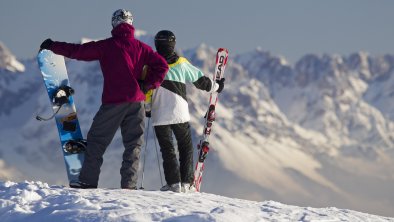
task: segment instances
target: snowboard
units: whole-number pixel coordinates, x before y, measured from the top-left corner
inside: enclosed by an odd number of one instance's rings
[[[49,50],[44,49],[38,53],[37,58],[38,63],[51,104],[54,112],[53,116],[47,119],[37,116],[37,120],[46,120],[55,119],[56,124],[60,140],[60,145],[59,147],[63,155],[68,179],[69,183],[78,181],[79,174],[84,160],[84,148],[86,148],[86,141],[83,140],[83,136],[81,131],[73,96],[74,90],[71,88],[66,68],[64,57],[56,54]]]

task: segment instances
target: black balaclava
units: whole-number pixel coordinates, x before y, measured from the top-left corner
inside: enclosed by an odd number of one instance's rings
[[[175,35],[170,31],[166,30],[161,30],[163,31],[158,32],[155,37],[155,46],[158,53],[165,58],[168,64],[170,64],[175,63],[178,59],[179,57],[175,51],[175,47],[176,41]]]

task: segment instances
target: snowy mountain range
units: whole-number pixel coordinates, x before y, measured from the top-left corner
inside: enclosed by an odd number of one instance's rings
[[[212,148],[207,159],[202,191],[210,193],[258,201],[271,200],[302,206],[346,208],[386,216],[394,216],[394,194],[391,189],[394,182],[394,55],[374,56],[362,51],[349,56],[331,55],[306,55],[293,65],[284,58],[258,48],[251,52],[240,54],[231,51],[226,72],[226,84],[217,109],[217,120],[211,140]],[[16,61],[14,56],[3,45],[0,49],[0,169],[0,180],[40,180],[51,184],[66,185],[66,176],[56,128],[53,122],[36,122],[36,114],[51,115],[50,104],[35,59]],[[102,84],[102,77],[98,63],[66,60],[70,81],[76,92],[75,99],[83,132],[85,136],[100,103]],[[99,186],[109,188],[119,188],[120,177],[119,172],[123,148],[119,132],[105,154]],[[189,84],[188,95],[194,144],[197,144],[202,131],[203,119],[208,104],[208,95]],[[156,157],[157,148],[151,128],[149,128],[144,187],[156,191],[161,185]],[[207,74],[213,72],[216,49],[202,44],[195,48],[180,51],[183,55]],[[138,38],[152,45],[152,36],[140,31]]]

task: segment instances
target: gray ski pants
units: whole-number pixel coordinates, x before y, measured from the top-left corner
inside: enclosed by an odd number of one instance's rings
[[[137,102],[133,103],[113,104],[103,104],[95,116],[91,127],[87,136],[87,147],[84,161],[79,178],[80,181],[91,185],[98,185],[100,171],[103,161],[103,156],[106,149],[111,142],[118,128],[120,127],[124,146],[123,161],[120,171],[121,177],[121,188],[133,189],[137,187],[138,171],[141,147],[143,143],[144,122],[145,114],[142,102]]]

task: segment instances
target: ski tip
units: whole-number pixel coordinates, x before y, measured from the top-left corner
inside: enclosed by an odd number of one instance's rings
[[[218,54],[220,52],[226,51],[224,52],[228,53],[228,49],[226,48],[219,48],[218,50]]]
[[[226,65],[227,64],[228,54],[228,49],[224,48],[219,48],[217,52],[216,61],[217,64],[219,61],[220,59],[222,63],[223,61],[223,65]]]

